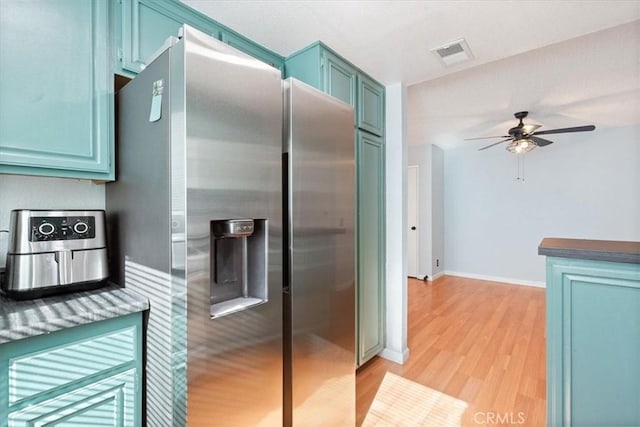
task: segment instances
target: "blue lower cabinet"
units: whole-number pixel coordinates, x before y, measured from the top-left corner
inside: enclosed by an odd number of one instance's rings
[[[12,427],[51,425],[78,426],[141,426],[142,366],[142,313],[136,313],[125,316],[72,328],[49,334],[7,343],[0,346],[0,425]]]
[[[24,409],[9,413],[9,426],[58,425],[84,427],[89,426],[129,426],[140,425],[135,419],[135,402],[133,398],[135,393],[136,373],[133,369],[120,374],[111,376],[97,382],[78,389],[26,407]]]
[[[640,265],[632,264],[549,257],[547,261],[547,413],[549,426],[640,426]]]

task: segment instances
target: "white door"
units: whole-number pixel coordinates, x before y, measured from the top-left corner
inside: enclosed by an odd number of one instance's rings
[[[408,249],[407,247],[408,261],[408,275],[412,277],[418,277],[419,273],[419,261],[418,227],[419,209],[418,186],[418,165],[409,167],[407,176],[408,188],[407,225],[408,229],[407,234]]]

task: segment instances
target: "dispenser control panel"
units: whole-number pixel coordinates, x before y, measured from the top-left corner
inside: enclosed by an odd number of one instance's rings
[[[76,240],[79,239],[88,239],[95,238],[95,217],[91,216],[59,216],[54,217],[30,217],[30,241]]]

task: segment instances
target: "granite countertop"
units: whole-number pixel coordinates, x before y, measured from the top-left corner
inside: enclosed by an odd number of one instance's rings
[[[149,309],[148,299],[134,292],[114,284],[110,284],[104,287],[94,290],[82,292],[77,292],[37,299],[18,301],[10,299],[0,294],[0,344],[94,322],[117,317]]]
[[[557,238],[544,238],[538,248],[538,254],[547,256],[571,258],[640,264],[640,242],[622,241],[590,240]]]

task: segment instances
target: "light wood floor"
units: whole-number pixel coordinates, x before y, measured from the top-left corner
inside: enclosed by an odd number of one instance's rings
[[[357,423],[361,426],[386,373],[390,372],[420,385],[424,393],[434,390],[446,394],[467,406],[460,420],[461,426],[493,425],[545,426],[545,318],[544,289],[445,276],[432,283],[409,279],[408,292],[408,342],[410,357],[405,365],[398,365],[377,357],[359,369],[357,375]],[[437,422],[423,424],[438,427]],[[367,418],[367,424],[376,425]],[[387,378],[398,378],[388,374]]]

